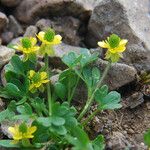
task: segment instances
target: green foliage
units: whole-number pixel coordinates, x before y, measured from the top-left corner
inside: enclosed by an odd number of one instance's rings
[[[99,89],[97,90],[95,96],[95,100],[98,102],[99,106],[98,108],[101,110],[112,109],[117,109],[122,107],[121,103],[120,105],[119,103],[121,99],[121,97],[119,93],[115,91],[112,91],[108,93],[108,87],[105,85],[104,85]]]
[[[34,149],[43,148],[55,150],[60,150],[70,148],[73,150],[103,150],[105,147],[104,137],[101,135],[97,136],[94,140],[90,140],[88,133],[84,130],[84,126],[78,118],[79,113],[71,103],[76,92],[76,89],[79,85],[79,81],[86,85],[88,98],[83,111],[83,116],[88,111],[88,107],[92,105],[95,99],[98,105],[98,110],[115,109],[121,108],[120,100],[121,98],[119,93],[115,91],[109,92],[107,86],[102,84],[107,72],[105,74],[100,71],[100,68],[93,66],[93,64],[98,58],[98,53],[91,54],[88,49],[81,49],[80,55],[74,52],[70,52],[62,57],[62,62],[68,67],[59,74],[58,81],[54,83],[48,82],[51,74],[49,67],[48,55],[45,55],[45,66],[37,70],[37,64],[36,53],[33,52],[28,55],[23,54],[29,59],[22,58],[17,55],[13,56],[10,61],[5,67],[5,72],[6,84],[4,87],[0,87],[0,96],[6,99],[8,103],[7,107],[4,111],[0,112],[0,123],[6,120],[21,121],[19,125],[14,127],[19,127],[18,132],[25,133],[29,130],[28,137],[17,140],[17,144],[12,144],[12,140],[0,140],[0,146],[10,148],[25,148]],[[54,50],[52,45],[48,45],[42,41],[39,53],[54,55]],[[50,29],[44,33],[44,40],[55,44],[55,32]],[[33,44],[30,38],[23,38],[22,44],[26,50]],[[109,40],[111,47],[116,46],[119,39],[116,35],[112,35]],[[30,128],[29,125],[37,127],[35,128]],[[43,83],[47,84],[47,86],[43,87]],[[37,91],[38,87],[41,90]],[[35,90],[33,93],[31,89]],[[33,47],[37,49],[39,47]],[[43,70],[43,73],[39,72]],[[38,92],[42,91],[42,93]]]
[[[150,149],[150,128],[144,135],[144,142]]]

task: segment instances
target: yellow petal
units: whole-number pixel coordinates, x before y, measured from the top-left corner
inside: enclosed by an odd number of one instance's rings
[[[41,31],[42,32],[39,32],[37,36],[39,39],[39,40],[43,41],[44,39],[45,32]]]
[[[50,81],[48,80],[42,80],[42,83],[46,83]]]
[[[37,127],[35,126],[30,127],[28,128],[28,132],[31,134],[35,132],[37,129]]]
[[[35,74],[35,71],[34,70],[30,70],[29,72],[29,76],[30,80]]]
[[[122,39],[119,44],[120,46],[123,45],[125,46],[127,44],[128,40],[124,39]]]
[[[33,37],[30,37],[30,40],[32,44],[32,46],[36,45],[37,41],[37,39]]]
[[[45,72],[41,72],[40,75],[41,76],[41,80],[43,80],[47,78],[47,73]]]
[[[10,133],[15,134],[16,132],[15,128],[13,127],[9,127],[8,130]]]
[[[55,35],[54,39],[51,43],[52,45],[56,45],[61,43],[62,37],[59,35]]]
[[[109,48],[109,44],[103,41],[102,42],[98,42],[98,45],[103,48]]]

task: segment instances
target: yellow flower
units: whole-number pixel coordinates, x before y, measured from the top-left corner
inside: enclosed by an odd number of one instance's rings
[[[106,57],[104,58],[109,59],[113,62],[117,62],[118,61],[121,56],[122,58],[122,51],[123,53],[126,49],[126,45],[128,41],[129,40],[124,39],[120,39],[117,35],[113,34],[111,36],[107,38],[107,40],[99,42],[98,43],[99,46],[103,48],[107,48],[108,49],[106,53]]]
[[[38,37],[40,41],[43,41],[41,42],[47,45],[56,45],[61,43],[62,37],[59,35],[55,35],[55,33],[52,29],[48,29],[46,32],[42,31],[38,33],[37,37]]]
[[[44,86],[42,85],[50,81],[48,79],[47,80],[48,76],[46,72],[35,72],[34,70],[30,70],[29,72],[29,76],[28,77],[30,80],[30,85],[29,90],[33,93],[37,91],[38,88],[42,93],[44,90]]]
[[[28,38],[30,37],[25,37],[20,40],[20,44],[13,46],[13,48],[22,52],[25,56],[25,60],[27,60],[29,58],[30,54],[34,54],[39,50],[39,46],[36,46],[37,40],[36,38],[32,37]]]
[[[19,142],[21,140],[26,139],[30,139],[34,137],[34,135],[32,135],[37,129],[37,127],[35,126],[28,126],[24,123],[20,124],[22,125],[16,125],[13,127],[9,127],[8,130],[12,135],[12,136],[14,140],[13,144],[14,142],[14,144]]]
[[[55,35],[55,34],[54,30],[50,29],[48,29],[48,30],[44,32],[44,31],[39,32],[37,36],[38,38],[42,43],[41,47],[39,51],[39,54],[43,54],[41,55],[47,54],[51,56],[55,55],[54,54],[53,46],[56,45],[60,44],[62,41],[62,37],[59,35]]]

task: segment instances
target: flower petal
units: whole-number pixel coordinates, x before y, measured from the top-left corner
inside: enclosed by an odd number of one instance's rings
[[[98,42],[98,45],[103,48],[109,48],[109,44],[104,41],[100,42]]]

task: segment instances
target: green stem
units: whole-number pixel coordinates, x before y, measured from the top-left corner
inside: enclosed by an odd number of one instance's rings
[[[73,89],[69,98],[68,99],[68,100],[69,106],[73,97],[78,84],[80,78],[79,77],[78,75],[77,80]]]
[[[97,113],[101,111],[98,109],[96,110],[86,119],[81,123],[83,124],[81,125],[86,126],[88,122],[90,122]]]
[[[92,104],[94,97],[96,91],[101,87],[106,76],[111,66],[111,62],[108,62],[108,63],[104,71],[102,76],[95,89],[90,97],[89,96],[85,106],[77,119],[80,121],[85,114],[88,110],[89,108]]]
[[[52,113],[52,104],[51,93],[50,82],[48,82],[47,85],[47,94],[48,102],[49,114],[51,117]],[[50,78],[50,74],[49,65],[49,61],[48,54],[45,54],[45,66],[48,77],[49,80]]]

